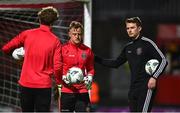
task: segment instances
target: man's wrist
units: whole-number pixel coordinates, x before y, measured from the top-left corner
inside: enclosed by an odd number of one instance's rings
[[[62,84],[58,84],[57,86],[58,88],[62,88]]]
[[[157,78],[153,76],[151,77],[154,78],[156,81]]]

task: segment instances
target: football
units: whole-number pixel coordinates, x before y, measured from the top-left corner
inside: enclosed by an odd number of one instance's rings
[[[73,67],[69,69],[67,73],[67,77],[69,80],[71,84],[80,83],[82,82],[84,77],[83,72],[80,68],[76,67]]]
[[[25,52],[23,47],[19,47],[21,48],[16,48],[12,53],[12,57],[16,60],[22,60],[24,56]]]
[[[159,61],[156,59],[152,59],[150,60],[146,63],[145,68],[146,73],[149,73],[147,74],[152,75],[155,71],[159,64]]]

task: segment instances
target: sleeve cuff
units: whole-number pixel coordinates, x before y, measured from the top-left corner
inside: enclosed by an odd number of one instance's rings
[[[152,78],[157,79],[157,77],[152,76]]]

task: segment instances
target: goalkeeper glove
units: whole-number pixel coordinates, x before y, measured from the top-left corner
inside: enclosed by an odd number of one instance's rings
[[[63,74],[62,79],[67,85],[70,85],[70,81],[66,75],[64,75]]]
[[[88,76],[85,76],[83,80],[84,80],[84,85],[85,83],[86,87],[88,90],[91,89],[92,82],[93,78],[91,75],[86,75]]]

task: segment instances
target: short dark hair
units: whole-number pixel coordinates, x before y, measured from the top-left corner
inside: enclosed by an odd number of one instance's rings
[[[72,21],[69,26],[68,32],[71,28],[73,28],[78,29],[76,28],[81,28],[82,34],[84,29],[83,26],[80,22],[76,21]]]
[[[43,9],[39,11],[38,14],[39,19],[41,24],[47,25],[51,25],[59,18],[59,14],[56,8],[52,7],[53,6],[49,6],[47,7],[41,8]]]
[[[142,22],[140,18],[138,17],[130,17],[132,18],[127,18],[125,21],[125,23],[136,23],[138,27],[139,26],[142,26]]]

